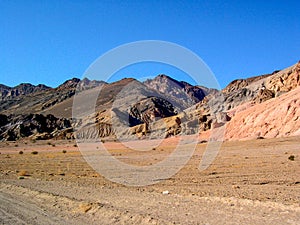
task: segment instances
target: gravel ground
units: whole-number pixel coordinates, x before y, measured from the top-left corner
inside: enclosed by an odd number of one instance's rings
[[[284,138],[233,142],[225,142],[215,160],[207,170],[201,172],[197,169],[206,145],[199,144],[192,158],[185,167],[172,177],[155,184],[143,187],[130,187],[111,182],[94,171],[84,160],[74,143],[57,141],[50,144],[46,142],[30,143],[32,142],[0,143],[0,224],[159,224],[299,224],[300,218],[300,179],[299,175],[300,163],[299,151],[300,141],[299,137]],[[172,150],[173,143],[171,139],[157,148],[147,152],[138,152],[132,151],[117,143],[105,143],[114,156],[127,163],[142,165],[154,163],[169,155]],[[294,154],[294,160],[288,159]],[[36,155],[30,153],[38,150]],[[66,149],[66,153],[61,152]],[[18,153],[23,150],[23,154]]]

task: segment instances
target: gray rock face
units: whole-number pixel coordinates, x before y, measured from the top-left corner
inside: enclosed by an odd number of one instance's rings
[[[172,104],[166,100],[158,97],[149,97],[144,99],[143,99],[138,102],[131,107],[129,115],[129,126],[131,127],[140,124],[144,123],[148,124],[162,118],[164,118],[176,115],[177,113]]]
[[[186,82],[180,81],[180,82],[165,75],[159,75],[153,79],[149,79],[144,82],[145,85],[149,88],[156,91],[166,97],[166,99],[172,99],[172,101],[176,102],[180,105],[182,106],[182,110],[192,106],[193,105],[201,101],[210,91],[210,89],[206,88],[202,88],[198,86],[194,86]]]

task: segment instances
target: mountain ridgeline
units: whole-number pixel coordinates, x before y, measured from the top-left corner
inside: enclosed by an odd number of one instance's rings
[[[300,62],[288,68],[264,75],[233,81],[221,91],[200,86],[195,86],[183,81],[178,81],[166,75],[159,75],[154,78],[141,82],[129,77],[109,84],[103,81],[90,80],[86,78],[82,80],[75,78],[68,80],[56,88],[52,88],[42,84],[36,85],[24,83],[14,87],[0,85],[0,141],[12,141],[20,139],[63,139],[80,138],[125,139],[165,138],[170,136],[195,134],[199,133],[204,138],[209,139],[209,133],[221,127],[227,127],[224,136],[225,140],[262,137],[266,138],[295,135],[300,135],[300,105],[299,101],[300,71]],[[72,116],[73,102],[75,96],[83,103],[78,108],[84,113],[88,111],[84,104],[93,96],[97,96],[94,112],[78,119]],[[277,118],[284,118],[285,124],[280,123]],[[77,128],[80,123],[80,129],[74,132],[73,128]],[[276,105],[275,109],[268,106]],[[264,115],[263,119],[260,115]]]

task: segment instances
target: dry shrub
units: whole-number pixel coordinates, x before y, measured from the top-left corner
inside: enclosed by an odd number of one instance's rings
[[[289,160],[294,161],[295,160],[295,156],[294,155],[290,155],[288,158]]]

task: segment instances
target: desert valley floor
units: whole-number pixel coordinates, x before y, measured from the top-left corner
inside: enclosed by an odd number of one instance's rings
[[[140,187],[130,187],[110,182],[91,168],[84,160],[74,141],[38,141],[34,143],[30,141],[8,142],[1,143],[0,153],[0,202],[0,224],[88,224],[212,224],[299,224],[300,218],[300,178],[299,173],[300,169],[299,152],[300,140],[298,136],[288,138],[266,139],[230,142],[224,142],[216,159],[208,169],[200,172],[198,166],[207,143],[198,144],[193,156],[186,166],[171,178],[150,186]],[[132,151],[116,141],[104,143],[110,150],[111,154],[127,163],[137,164],[154,163],[170,154],[173,150],[172,142],[176,138],[170,138],[158,147],[147,152]]]

